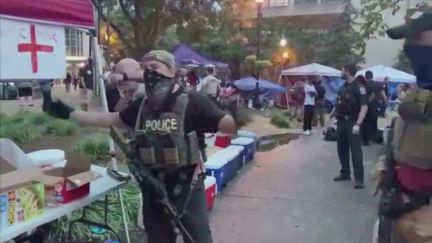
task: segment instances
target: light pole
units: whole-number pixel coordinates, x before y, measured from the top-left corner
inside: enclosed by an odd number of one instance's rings
[[[284,36],[283,38],[282,36],[282,38],[279,43],[281,47],[285,47],[287,45],[287,41]]]
[[[255,87],[255,103],[256,106],[258,104],[259,90],[259,75],[260,77],[258,64],[260,59],[260,54],[261,30],[262,9],[262,5],[264,0],[256,0],[257,6],[257,34],[256,32],[257,38],[256,54],[255,73],[256,80]]]

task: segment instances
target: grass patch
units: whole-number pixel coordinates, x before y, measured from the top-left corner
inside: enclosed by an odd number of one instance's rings
[[[77,125],[71,121],[52,118],[44,113],[33,113],[25,110],[21,110],[12,115],[0,114],[0,137],[4,138],[8,138],[19,144],[23,144],[31,142],[36,139],[41,138],[45,134],[52,134],[56,136],[66,136],[71,135],[77,130]]]
[[[287,117],[284,116],[280,114],[272,114],[270,118],[270,123],[276,126],[276,127],[283,128],[290,128],[290,124]]]
[[[65,136],[72,135],[75,131],[77,129],[77,125],[74,123],[68,120],[55,119],[51,121],[46,125],[46,131],[48,134],[52,134],[56,136]]]
[[[15,123],[9,122],[7,123],[2,123],[0,126],[0,137],[3,138],[8,138],[14,141],[15,143],[20,144],[27,143],[38,138],[41,138],[43,134],[43,129],[40,129],[42,128],[36,126],[23,123]]]
[[[106,160],[108,156],[109,148],[108,138],[109,138],[107,134],[96,134],[83,139],[79,141],[77,145],[76,150],[84,154],[89,156],[93,160]]]

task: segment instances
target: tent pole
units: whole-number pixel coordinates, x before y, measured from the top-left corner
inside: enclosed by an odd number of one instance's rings
[[[104,112],[109,112],[105,88],[105,84],[102,75],[102,68],[100,60],[96,60],[102,55],[98,55],[100,50],[98,47],[96,37],[90,36],[93,44],[93,49],[95,60],[97,70],[96,75],[99,86],[100,96]],[[125,208],[124,201],[122,195],[122,189],[118,190],[118,195],[120,203],[122,215],[123,222],[127,243],[131,243],[130,238],[127,220],[127,216]],[[111,157],[111,165],[114,170],[118,170],[117,162],[115,157]],[[115,152],[115,148],[114,143],[111,137],[109,137],[109,147],[110,151]]]

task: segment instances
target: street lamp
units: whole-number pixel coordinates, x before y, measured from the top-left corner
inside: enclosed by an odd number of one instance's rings
[[[287,44],[287,39],[286,41],[285,37],[281,37],[283,38],[281,39],[279,44],[280,44],[281,47],[285,47]]]
[[[259,62],[260,58],[260,50],[261,34],[260,36],[261,29],[262,9],[262,7],[264,0],[255,0],[257,4],[257,35],[256,58],[257,62]],[[255,90],[255,94],[254,101],[255,105],[258,104],[259,88],[259,68],[257,64],[259,63],[255,63],[255,73],[256,79]]]

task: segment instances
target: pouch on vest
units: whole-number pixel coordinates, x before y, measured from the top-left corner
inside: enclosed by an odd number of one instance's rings
[[[414,122],[410,121],[406,122],[401,118],[397,118],[395,123],[393,144],[394,152],[394,158],[400,163],[407,164],[420,169],[432,169],[432,148],[430,143],[432,140],[432,123]]]
[[[164,159],[165,164],[170,165],[175,165],[179,163],[178,149],[174,141],[173,137],[169,134],[164,134],[160,136],[161,143],[162,143]]]
[[[402,118],[406,121],[411,121],[432,122],[432,91],[424,89],[420,89],[414,92],[409,92],[405,98],[402,101],[398,108],[398,112]]]
[[[136,148],[140,158],[144,165],[145,164],[155,164],[156,162],[154,147],[148,139],[146,134],[143,131],[142,133],[138,133],[135,137],[135,142]]]
[[[191,132],[187,134],[187,139],[189,144],[188,149],[188,153],[189,163],[194,164],[198,163],[200,160],[200,153],[199,144],[196,132]]]

